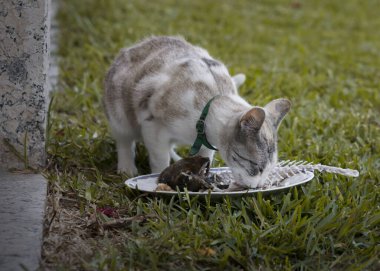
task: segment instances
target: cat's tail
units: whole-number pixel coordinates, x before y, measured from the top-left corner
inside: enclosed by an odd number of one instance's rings
[[[176,162],[182,159],[182,157],[181,157],[176,153],[174,147],[176,146],[172,146],[170,150],[170,157]]]

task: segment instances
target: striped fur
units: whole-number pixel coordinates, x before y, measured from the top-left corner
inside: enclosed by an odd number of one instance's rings
[[[174,144],[191,145],[196,137],[195,124],[205,104],[214,96],[222,95],[213,101],[206,122],[206,131],[209,142],[218,148],[222,157],[231,168],[236,179],[236,185],[247,187],[256,187],[262,185],[260,181],[277,160],[277,128],[290,107],[290,102],[285,99],[276,100],[263,107],[253,107],[238,95],[237,88],[246,80],[243,74],[232,77],[223,63],[212,58],[205,49],[191,45],[181,37],[151,37],[127,49],[122,49],[106,75],[105,84],[104,104],[112,133],[117,142],[118,160],[118,170],[134,176],[137,172],[134,161],[134,145],[136,141],[143,141],[149,153],[150,166],[153,172],[160,172],[169,165],[171,153],[175,157],[173,150]],[[215,152],[202,148],[199,154],[212,158]]]

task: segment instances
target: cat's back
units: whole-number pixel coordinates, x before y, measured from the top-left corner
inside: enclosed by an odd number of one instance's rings
[[[137,84],[147,76],[158,72],[165,65],[180,55],[192,50],[192,46],[181,37],[161,36],[152,36],[130,47],[121,49],[118,55],[113,62],[105,76],[104,85],[104,104],[107,117],[116,116],[122,117],[124,111],[128,111],[124,113],[129,115],[130,121],[134,125],[136,117],[133,111],[133,93]]]
[[[127,57],[130,62],[136,64],[140,64],[145,62],[150,58],[154,58],[159,53],[165,52],[167,56],[171,52],[191,51],[194,47],[186,41],[181,37],[163,36],[154,36],[143,40],[130,48],[126,48],[121,51],[121,54]]]
[[[163,36],[155,36],[146,39],[129,48],[122,49],[106,75],[105,84],[105,104],[107,116],[126,116],[132,126],[136,126],[139,112],[145,112],[143,116],[148,115],[157,117],[168,118],[180,116],[180,108],[189,107],[188,98],[193,97],[194,102],[190,104],[200,109],[208,99],[219,94],[236,94],[236,89],[224,64],[212,58],[205,49],[192,45],[181,37]],[[148,108],[153,109],[147,113]]]
[[[147,38],[131,47],[122,49],[111,66],[106,76],[106,83],[113,81],[117,81],[118,74],[122,75],[125,77],[123,81],[127,80],[131,83],[137,84],[142,78],[143,76],[153,72],[157,72],[164,65],[177,58],[194,51],[195,48],[181,37],[161,36],[152,36],[154,37]]]

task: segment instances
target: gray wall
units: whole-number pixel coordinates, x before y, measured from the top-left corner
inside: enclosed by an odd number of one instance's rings
[[[30,166],[37,168],[45,165],[45,142],[46,114],[48,105],[47,82],[49,63],[49,27],[50,22],[49,13],[50,0],[0,0],[0,167],[7,168],[24,168],[24,163],[11,150],[13,146],[23,157],[25,148]],[[26,135],[26,145],[24,143]]]

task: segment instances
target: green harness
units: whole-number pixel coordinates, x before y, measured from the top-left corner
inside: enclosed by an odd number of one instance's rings
[[[217,150],[217,149],[209,143],[206,136],[205,125],[205,120],[207,116],[209,109],[210,106],[212,102],[218,95],[209,100],[202,111],[201,115],[199,119],[196,124],[197,137],[196,137],[195,141],[192,146],[190,152],[190,156],[197,154],[202,146],[203,145],[209,149],[218,151]]]

